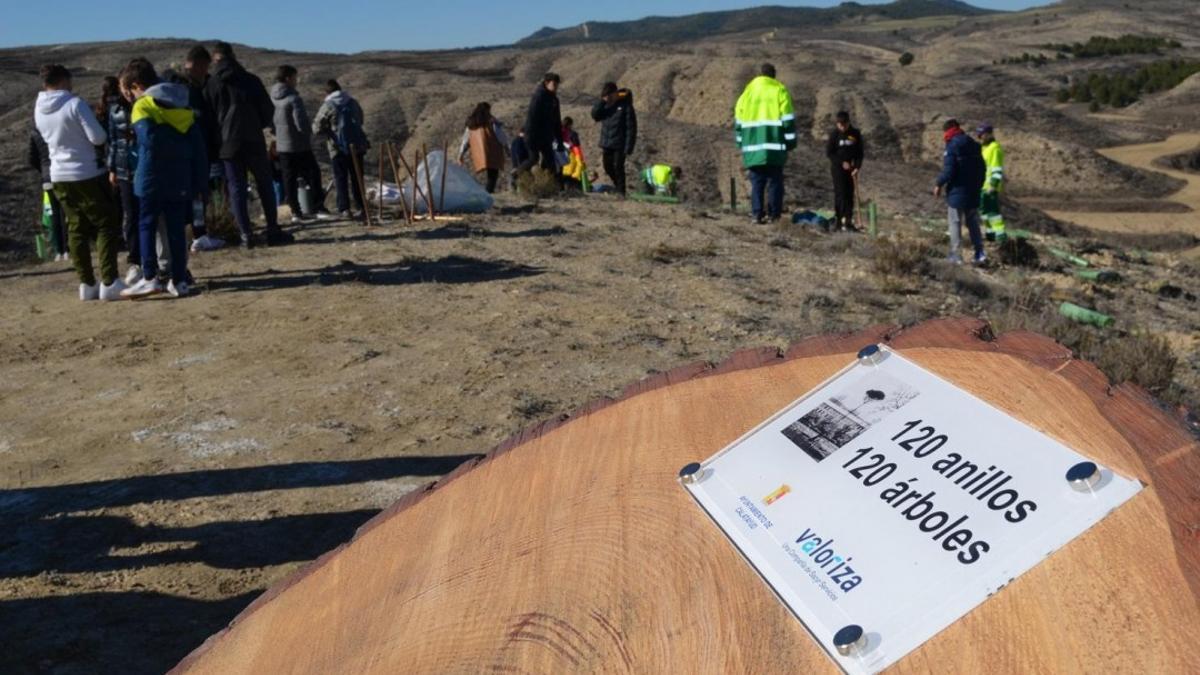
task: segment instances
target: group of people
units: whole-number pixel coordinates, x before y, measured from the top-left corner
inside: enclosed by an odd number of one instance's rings
[[[182,67],[159,70],[145,58],[134,58],[115,76],[105,79],[98,105],[92,107],[73,92],[71,72],[59,64],[47,65],[41,71],[43,89],[37,96],[28,162],[42,174],[44,203],[55,259],[71,260],[79,276],[81,300],[135,298],[166,292],[177,297],[187,295],[192,281],[187,262],[189,252],[217,250],[228,243],[208,232],[208,217],[216,197],[227,203],[238,228],[238,244],[251,249],[257,242],[249,212],[248,177],[252,177],[267,227],[261,242],[273,247],[294,241],[279,225],[275,187],[277,175],[294,223],[333,217],[326,209],[320,167],[313,152],[313,136],[325,138],[337,188],[337,208],[343,217],[354,217],[364,209],[362,158],[370,145],[364,132],[362,107],[333,80],[326,82],[324,102],[312,122],[296,89],[299,72],[290,65],[279,66],[270,95],[261,80],[238,63],[232,45],[218,41],[211,51],[199,44],[188,52]],[[123,278],[118,271],[118,249],[125,246],[129,268]],[[90,256],[95,241],[101,272],[98,279]],[[190,224],[194,235],[189,248],[184,230]],[[300,200],[302,181],[310,199]],[[358,211],[350,211],[351,195]]]
[[[510,144],[503,124],[491,114],[491,103],[483,102],[476,105],[467,120],[460,144],[458,158],[461,163],[470,154],[474,170],[485,177],[487,192],[495,191],[507,151],[512,164],[511,184],[515,187],[518,175],[538,167],[553,175],[562,189],[572,186],[586,190],[598,175],[588,172],[574,118],[562,116],[558,95],[561,79],[557,73],[547,72],[535,90],[526,111],[524,124]],[[612,184],[606,188],[624,197],[627,190],[626,163],[636,148],[638,125],[632,90],[607,81],[591,110],[591,118],[599,124],[603,168]]]
[[[219,249],[227,243],[207,231],[208,215],[216,198],[223,198],[237,223],[239,244],[250,249],[256,242],[248,206],[250,176],[266,222],[264,244],[275,247],[293,240],[278,224],[276,181],[295,224],[334,217],[326,210],[321,168],[314,153],[314,137],[324,140],[332,168],[339,215],[353,219],[365,211],[363,163],[369,146],[361,106],[332,79],[325,82],[323,103],[312,120],[298,89],[299,74],[295,66],[280,65],[270,91],[237,61],[232,45],[218,41],[210,51],[198,44],[189,51],[182,67],[159,71],[145,58],[132,59],[116,77],[107,78],[95,109],[73,93],[71,73],[61,65],[44,66],[30,142],[30,165],[42,173],[45,211],[56,259],[71,259],[79,276],[81,299],[111,300],[157,294],[187,295],[192,280],[187,263],[188,253]],[[486,101],[476,105],[467,119],[457,158],[463,163],[469,153],[475,171],[482,175],[488,192],[495,191],[507,154],[513,165],[512,180],[538,166],[552,173],[563,188],[574,183],[587,190],[597,176],[587,172],[573,119],[562,116],[558,96],[561,78],[553,72],[544,75],[528,106],[523,126],[512,140]],[[793,100],[771,64],[763,64],[735,105],[735,137],[751,182],[751,210],[754,223],[777,222],[783,210],[783,167],[798,141]],[[951,119],[945,123],[945,162],[933,193],[948,200],[952,260],[960,262],[961,226],[967,226],[977,264],[985,261],[980,216],[1000,239],[1005,235],[999,200],[1004,181],[1004,155],[989,124],[977,128],[978,143]],[[607,81],[590,111],[600,130],[600,147],[611,190],[624,197],[627,189],[626,165],[637,144],[638,123],[631,90]],[[824,147],[833,178],[836,228],[854,231],[857,184],[866,149],[863,136],[844,111],[838,113]],[[667,164],[654,164],[638,174],[647,192],[673,195],[682,170]],[[129,271],[121,278],[116,254],[124,243]],[[99,279],[91,260],[92,241],[100,257]],[[189,249],[184,231],[190,223],[194,235]]]
[[[951,262],[961,263],[961,227],[966,225],[974,251],[973,262],[979,265],[987,261],[981,217],[998,241],[1006,238],[1005,223],[1000,211],[1000,198],[1005,181],[1004,154],[991,124],[981,124],[976,130],[977,141],[965,132],[956,119],[945,121],[943,170],[935,180],[934,197],[945,195],[947,202]],[[756,225],[781,219],[783,203],[783,170],[789,152],[798,146],[793,101],[786,87],[776,77],[776,67],[768,63],[761,66],[759,74],[747,84],[735,107],[735,137],[750,179],[752,220]],[[825,152],[830,164],[835,200],[834,226],[842,230],[855,230],[858,176],[864,162],[865,144],[862,133],[852,125],[848,111],[839,111],[835,118],[835,127],[828,135]]]

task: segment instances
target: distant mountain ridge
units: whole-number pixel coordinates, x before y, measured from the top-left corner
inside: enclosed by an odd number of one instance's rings
[[[708,12],[675,17],[651,16],[636,20],[616,22],[588,22],[568,28],[544,27],[516,43],[521,46],[550,46],[591,42],[636,41],[671,42],[699,39],[708,36],[756,30],[764,30],[790,25],[833,25],[846,20],[867,16],[882,19],[915,19],[934,16],[975,16],[998,13],[956,0],[897,0],[888,4],[872,5],[849,2],[827,8],[796,6],[765,6],[736,10]]]

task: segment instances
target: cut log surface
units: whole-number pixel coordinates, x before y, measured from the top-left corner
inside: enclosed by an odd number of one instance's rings
[[[939,673],[1200,673],[1200,446],[1179,421],[1136,387],[1111,386],[1101,373],[1049,339],[1025,332],[994,336],[977,320],[942,320],[904,329],[878,327],[853,335],[809,339],[781,354],[774,349],[740,352],[718,367],[694,364],[634,385],[621,397],[523,432],[480,460],[393,506],[365,525],[352,540],[269,591],[175,668],[180,673],[545,673],[584,672],[695,673],[837,673],[838,669],[675,480],[682,465],[705,459],[848,364],[865,344],[884,342],[918,364],[1148,488],[899,662],[890,672]]]

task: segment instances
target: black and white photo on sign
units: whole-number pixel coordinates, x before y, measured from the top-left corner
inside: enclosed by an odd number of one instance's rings
[[[915,388],[889,375],[873,372],[842,387],[833,395],[806,412],[796,421],[781,430],[782,434],[803,451],[818,462],[849,443],[866,431],[917,397],[919,393]]]

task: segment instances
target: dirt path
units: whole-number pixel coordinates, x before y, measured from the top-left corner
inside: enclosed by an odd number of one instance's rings
[[[1104,212],[1047,211],[1053,217],[1095,229],[1118,232],[1158,233],[1183,232],[1200,236],[1200,176],[1164,168],[1154,164],[1155,160],[1161,157],[1193,150],[1200,144],[1200,131],[1174,135],[1162,142],[1114,147],[1098,151],[1111,160],[1137,168],[1161,173],[1186,181],[1186,186],[1169,197],[1170,201],[1190,207],[1196,213],[1128,212]],[[1190,256],[1200,255],[1200,246],[1188,252]]]

